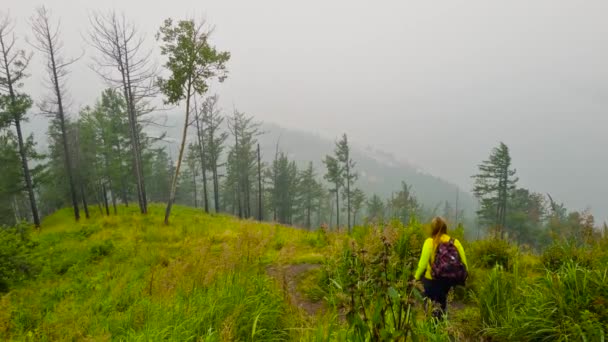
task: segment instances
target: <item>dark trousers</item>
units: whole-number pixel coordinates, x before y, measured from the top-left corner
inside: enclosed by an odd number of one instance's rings
[[[432,313],[437,316],[441,316],[446,313],[447,305],[447,296],[453,284],[444,281],[434,280],[436,279],[430,280],[426,278],[422,278],[422,280],[425,292],[425,296],[432,301],[440,305],[441,312],[437,313]]]

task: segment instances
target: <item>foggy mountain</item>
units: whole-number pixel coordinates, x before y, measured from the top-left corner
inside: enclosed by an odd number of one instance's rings
[[[464,210],[467,218],[473,218],[475,200],[469,192],[447,181],[426,172],[408,161],[401,160],[389,153],[377,149],[371,146],[362,146],[353,141],[352,158],[356,163],[355,170],[360,176],[355,186],[360,187],[368,196],[376,194],[384,199],[390,198],[392,194],[400,189],[402,180],[412,186],[412,190],[417,198],[427,211],[438,207],[437,213],[440,214],[446,200],[454,208],[456,204],[456,198],[458,192],[458,208]],[[278,143],[279,152],[284,152],[302,168],[312,161],[320,180],[326,172],[322,161],[325,156],[333,153],[335,144],[332,139],[314,133],[285,128],[276,124],[263,122],[261,127],[262,135],[258,137],[261,150],[262,160],[266,163],[271,163],[275,155]],[[181,127],[168,121],[165,128],[150,128],[152,136],[159,135],[162,130],[167,131],[167,149],[173,160],[177,159],[178,147],[177,139],[181,134]],[[194,133],[190,127],[189,134],[193,137]],[[227,143],[229,147],[232,143],[229,139]]]

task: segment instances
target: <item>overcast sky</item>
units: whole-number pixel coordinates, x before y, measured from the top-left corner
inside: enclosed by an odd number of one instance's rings
[[[221,95],[224,108],[235,106],[259,119],[332,137],[346,131],[359,145],[370,145],[393,153],[432,173],[469,189],[477,165],[500,140],[511,146],[514,165],[518,170],[522,185],[562,200],[574,210],[589,206],[602,218],[608,217],[608,181],[607,123],[608,118],[608,0],[419,1],[356,1],[352,0],[264,1],[197,1],[183,0],[161,1],[137,0],[107,1],[67,0],[3,0],[2,7],[7,7],[19,21],[18,34],[31,34],[26,24],[36,6],[44,4],[62,18],[66,49],[76,56],[85,48],[87,55],[73,69],[70,84],[75,110],[94,101],[104,84],[87,67],[93,50],[83,42],[82,36],[87,30],[87,15],[93,10],[116,9],[122,11],[147,33],[152,47],[154,34],[164,18],[204,17],[216,27],[214,41],[218,47],[232,52],[229,80],[214,90]],[[34,60],[27,88],[36,99],[41,96],[40,60]]]

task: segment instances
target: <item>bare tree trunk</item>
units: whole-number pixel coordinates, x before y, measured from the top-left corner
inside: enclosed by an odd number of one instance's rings
[[[113,188],[112,183],[111,181],[109,185],[110,187],[110,191],[112,202],[113,209],[114,213],[114,215],[117,215],[117,203],[115,194],[115,190]]]
[[[329,200],[330,204],[330,209],[329,214],[330,212],[329,223],[329,227],[331,228],[333,221],[334,207],[334,203],[336,203],[332,200]]]
[[[141,211],[143,214],[147,214],[147,199],[141,154],[142,151],[140,143],[139,130],[137,124],[137,115],[135,105],[135,101],[132,88],[129,54],[127,50],[128,42],[125,31],[123,29],[123,46],[125,50],[124,57],[124,61],[123,78],[126,86],[125,89],[125,93],[127,97],[127,103],[132,120],[129,121],[131,128],[134,146],[134,152],[136,171],[136,175],[142,204]]]
[[[18,140],[19,152],[21,159],[23,172],[27,190],[31,208],[32,212],[32,217],[36,228],[40,228],[40,220],[33,187],[30,171],[28,164],[27,159],[25,148],[23,141],[23,135],[21,129],[20,120],[15,117],[15,124],[17,132]]]
[[[108,199],[107,196],[107,190],[105,185],[106,184],[102,182],[101,186],[102,192],[102,196],[104,204],[106,215],[106,216],[110,216]]]
[[[311,225],[311,207],[312,205],[309,200],[309,203],[307,204],[306,221],[306,226],[310,231]]]
[[[63,95],[61,87],[61,78],[67,75],[67,67],[75,61],[63,62],[59,65],[57,63],[57,58],[62,58],[57,56],[57,48],[61,46],[58,35],[59,31],[59,26],[52,32],[49,23],[50,20],[49,15],[44,6],[37,9],[37,17],[32,20],[32,26],[36,40],[34,46],[48,58],[47,68],[50,75],[52,92],[56,102],[57,110],[50,108],[41,108],[43,112],[54,115],[59,120],[61,132],[61,136],[64,153],[65,166],[67,174],[75,220],[78,221],[80,217],[73,172],[71,157],[68,146],[66,127],[66,118],[64,110]]]
[[[80,186],[81,198],[83,206],[83,210],[85,211],[85,216],[88,220],[90,217],[90,216],[86,199],[86,195],[85,193],[84,186],[81,182]]]
[[[241,201],[241,197],[242,175],[241,176],[242,171],[240,165],[239,157],[238,155],[239,149],[238,132],[238,128],[235,116],[235,126],[234,130],[235,140],[235,161],[237,168],[237,197],[236,199],[238,203],[238,214],[239,218],[243,218],[243,213]]]
[[[214,200],[215,212],[218,213],[220,212],[220,207],[219,186],[219,180],[217,168],[217,165],[214,165],[213,174],[213,178],[214,196]]]
[[[153,82],[157,69],[149,63],[151,53],[141,56],[144,40],[139,36],[136,28],[128,23],[124,17],[120,18],[115,12],[111,12],[106,15],[93,14],[90,19],[92,29],[89,34],[90,42],[100,53],[99,57],[95,59],[97,66],[94,70],[105,80],[116,88],[121,88],[126,104],[134,175],[139,206],[142,214],[147,214],[147,199],[141,154],[142,150],[139,134],[138,115],[138,109],[135,104],[145,97],[150,97]],[[113,73],[101,70],[119,70],[117,76],[112,76]]]
[[[193,181],[194,200],[194,204],[195,208],[198,208],[198,201],[197,186],[196,179],[196,175],[193,171],[193,177],[192,181]]]
[[[204,209],[206,213],[209,213],[208,196],[207,188],[206,169],[207,169],[205,159],[206,155],[205,152],[205,148],[203,136],[202,127],[200,127],[198,109],[195,109],[197,112],[195,120],[196,124],[198,141],[199,152],[201,161],[201,169],[203,181],[203,197]]]
[[[244,178],[245,188],[245,195],[246,207],[245,205],[246,211],[246,217],[249,218],[252,216],[251,213],[251,199],[250,195],[251,185],[249,179],[249,175],[247,174],[245,180]]]
[[[190,108],[191,96],[192,98],[191,88],[192,86],[191,81],[189,79],[187,87],[186,110],[184,126],[182,134],[182,139],[178,156],[178,159],[174,175],[173,176],[170,192],[170,197],[166,207],[164,223],[168,226],[172,206],[175,200],[177,184],[179,173],[181,166],[187,135],[187,129],[189,124]]]
[[[340,215],[339,196],[339,188],[336,188],[336,218],[337,228],[339,231],[340,227]]]
[[[261,167],[261,159],[260,146],[261,145],[257,144],[257,152],[258,174],[258,220],[261,221],[263,220],[263,214],[262,195],[262,188]]]
[[[346,184],[347,188],[346,187],[347,201],[347,230],[350,235],[351,229],[351,198],[350,185],[351,181],[350,172],[350,156],[349,149],[347,146],[346,157],[346,172],[347,180]]]
[[[118,164],[120,165],[121,185],[121,191],[122,201],[125,206],[128,207],[129,205],[128,199],[127,188],[124,176],[124,170],[123,166],[122,161]],[[116,143],[117,152],[118,156],[122,156],[121,148],[119,143]]]

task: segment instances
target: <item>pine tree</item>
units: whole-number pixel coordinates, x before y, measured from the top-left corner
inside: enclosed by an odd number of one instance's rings
[[[340,203],[339,201],[340,191],[343,185],[344,180],[343,175],[343,169],[340,165],[339,160],[332,156],[327,155],[323,161],[326,167],[326,173],[323,178],[332,185],[331,193],[335,196],[335,200],[336,226],[338,230],[340,227]],[[331,225],[331,218],[330,223]]]
[[[286,224],[292,224],[297,197],[297,193],[299,188],[298,171],[294,161],[290,161],[285,153],[280,153],[278,157],[273,163],[270,169],[266,173],[266,178],[268,183],[267,190],[270,195],[270,202],[271,206],[276,213],[276,220],[281,223]]]
[[[392,213],[392,217],[399,219],[403,224],[408,224],[412,215],[417,215],[420,211],[420,207],[418,202],[414,195],[413,195],[411,186],[402,180],[401,189],[390,201],[390,206]]]
[[[25,50],[19,49],[15,46],[16,41],[13,32],[14,24],[11,18],[6,14],[0,12],[0,126],[14,125],[17,135],[17,140],[21,166],[26,190],[27,190],[32,218],[35,226],[40,228],[40,218],[37,205],[31,171],[28,162],[26,138],[24,138],[21,126],[27,112],[32,105],[32,100],[28,95],[20,93],[19,90],[25,77],[27,76],[25,72],[31,59],[31,54],[27,54]]]
[[[335,155],[343,171],[344,180],[343,181],[344,187],[343,196],[346,200],[347,204],[346,213],[347,211],[347,228],[350,233],[352,227],[351,222],[351,217],[352,209],[351,200],[353,193],[351,188],[358,177],[357,173],[353,170],[355,166],[355,162],[351,159],[351,151],[346,133],[336,144]]]
[[[365,193],[360,189],[356,188],[358,189],[353,190],[351,198],[352,204],[351,208],[352,210],[353,226],[356,226],[357,222],[357,218],[359,214],[361,209],[362,209],[366,199]]]
[[[385,205],[382,199],[378,195],[374,194],[367,202],[367,216],[370,221],[380,225],[384,221],[385,215]]]
[[[301,171],[299,177],[299,188],[298,192],[299,196],[298,201],[300,205],[298,210],[303,218],[304,227],[310,229],[312,226],[312,216],[314,211],[318,209],[318,203],[323,196],[325,192],[322,186],[317,179],[317,176],[312,162],[310,162],[307,168]]]
[[[219,173],[218,169],[223,165],[220,162],[228,136],[227,132],[222,131],[222,127],[224,119],[217,105],[219,98],[217,95],[209,96],[205,101],[206,105],[201,117],[203,130],[203,141],[205,145],[205,151],[207,158],[206,164],[212,175],[215,212],[220,212],[220,190]]]
[[[253,117],[250,117],[239,111],[235,110],[228,123],[228,128],[233,137],[235,142],[229,151],[227,173],[226,186],[230,187],[234,193],[233,208],[237,209],[239,217],[244,217],[248,218],[253,216],[251,208],[255,199],[252,194],[256,193],[255,186],[257,178],[257,154],[256,150],[257,142],[257,138],[261,133],[259,129],[260,124],[254,121]]]
[[[498,147],[494,148],[488,160],[483,161],[479,166],[479,174],[473,176],[475,182],[473,192],[480,202],[480,208],[477,213],[482,223],[493,226],[496,230],[500,237],[504,237],[509,197],[515,188],[518,180],[515,169],[511,169],[511,159],[507,145],[501,142]]]

